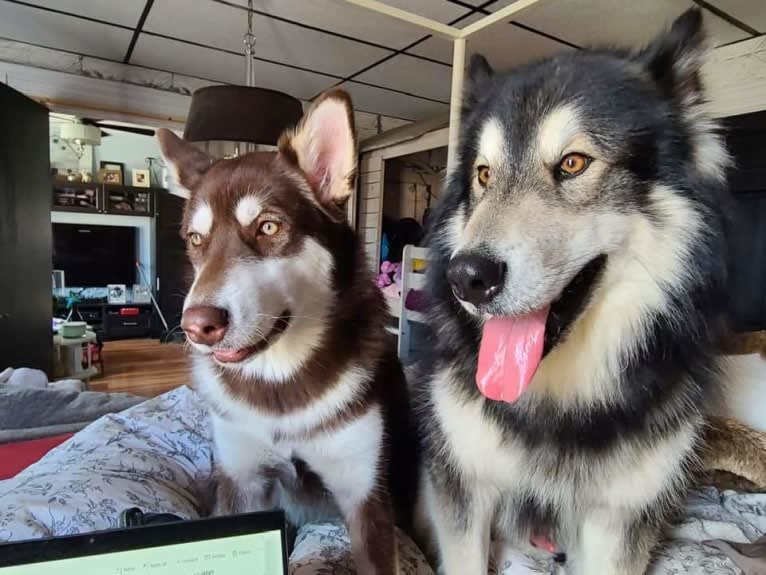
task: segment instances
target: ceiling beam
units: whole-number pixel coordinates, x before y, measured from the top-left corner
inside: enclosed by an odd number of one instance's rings
[[[138,38],[142,31],[149,13],[155,0],[146,0],[146,2],[133,33],[130,43],[122,63],[129,64]]]

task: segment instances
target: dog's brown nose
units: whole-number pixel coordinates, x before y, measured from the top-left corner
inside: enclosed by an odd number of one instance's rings
[[[225,335],[228,325],[228,313],[225,309],[209,306],[195,306],[187,309],[183,312],[181,326],[191,341],[195,343],[207,345],[211,346],[221,341]]]

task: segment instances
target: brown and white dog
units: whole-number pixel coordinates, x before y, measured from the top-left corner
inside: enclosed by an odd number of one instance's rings
[[[210,405],[218,473],[217,514],[283,507],[295,524],[315,517],[323,506],[307,493],[307,484],[320,484],[348,525],[358,572],[366,574],[395,574],[395,509],[410,510],[416,479],[416,451],[412,440],[407,393],[403,372],[385,330],[386,307],[373,281],[356,236],[345,220],[343,207],[355,186],[357,153],[350,97],[342,91],[331,91],[315,101],[295,130],[281,136],[278,153],[255,153],[213,162],[207,155],[165,129],[157,132],[163,155],[175,171],[179,183],[191,192],[182,229],[196,276],[185,301],[182,325],[194,351],[195,387]]]

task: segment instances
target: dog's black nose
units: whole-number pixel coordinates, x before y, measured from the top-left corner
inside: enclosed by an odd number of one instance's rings
[[[447,271],[447,277],[454,293],[460,299],[476,305],[486,304],[494,298],[502,289],[505,281],[506,271],[506,264],[476,253],[457,254],[450,260]]]

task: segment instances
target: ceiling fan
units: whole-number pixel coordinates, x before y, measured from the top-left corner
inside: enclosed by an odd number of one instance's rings
[[[127,126],[122,124],[115,124],[108,122],[91,118],[81,118],[80,121],[82,124],[97,127],[102,130],[101,137],[105,137],[110,134],[103,132],[104,129],[120,131],[135,134],[153,137],[155,134],[155,130],[150,128],[144,128],[131,126]]]

